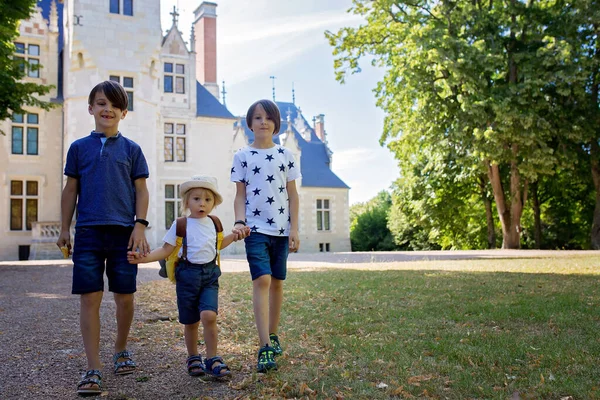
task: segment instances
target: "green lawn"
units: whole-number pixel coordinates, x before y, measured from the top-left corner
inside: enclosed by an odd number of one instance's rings
[[[402,264],[402,270],[326,270],[308,272],[290,271],[284,289],[285,296],[280,337],[286,354],[278,360],[280,370],[263,377],[253,373],[257,347],[257,337],[252,315],[251,286],[248,274],[224,274],[221,279],[220,348],[238,378],[231,383],[243,397],[365,398],[536,399],[558,399],[569,396],[578,399],[600,398],[600,259],[592,256],[569,259],[519,259],[423,262]],[[152,283],[151,293],[162,303],[155,307],[176,318],[173,287],[166,281]],[[174,320],[171,328],[182,333],[182,327]]]

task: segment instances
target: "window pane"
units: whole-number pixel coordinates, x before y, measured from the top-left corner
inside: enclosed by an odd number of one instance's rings
[[[25,72],[25,66],[26,62],[24,58],[20,57],[15,57],[15,62],[17,63],[19,71],[21,72]]]
[[[185,124],[177,124],[177,134],[180,135],[185,135]]]
[[[109,78],[109,80],[117,82],[120,82],[120,77],[118,76],[110,75]]]
[[[322,252],[323,252],[323,243],[319,243],[319,251]]]
[[[134,87],[133,82],[133,78],[131,77],[123,77],[123,87],[128,88],[132,88]]]
[[[38,218],[38,200],[36,199],[27,199],[26,202],[27,211],[26,212],[26,230],[32,230],[32,224],[33,222],[37,222]]]
[[[329,200],[327,199],[323,201],[324,203],[324,207],[325,209],[329,209]]]
[[[174,191],[174,185],[165,185],[165,198],[169,199],[173,199],[174,197],[175,192]]]
[[[16,53],[23,54],[25,54],[25,44],[23,43],[15,43],[16,51]]]
[[[123,0],[123,13],[124,15],[133,16],[133,0]]]
[[[29,128],[28,126],[27,131],[27,154],[30,155],[37,155],[38,153],[38,128]]]
[[[165,63],[164,66],[164,72],[171,73],[173,72],[173,63]]]
[[[110,0],[110,13],[120,14],[119,13],[119,1],[121,0]]]
[[[173,201],[166,201],[165,204],[165,229],[169,229],[172,223],[175,219],[175,205]]]
[[[178,74],[183,74],[185,73],[185,69],[183,64],[176,64],[176,71],[174,71]]]
[[[27,114],[27,123],[32,124],[38,124],[39,118],[38,119],[38,114]]]
[[[176,149],[177,157],[177,161],[180,162],[184,162],[186,161],[185,156],[185,138],[182,138],[178,137],[177,140],[176,144],[177,148]]]
[[[330,231],[330,213],[329,211],[325,211],[324,214],[324,230]]]
[[[23,154],[23,128],[21,127],[12,127],[12,154]]]
[[[173,150],[173,137],[165,137],[164,140],[164,157],[166,162],[169,162],[174,161]]]
[[[134,109],[134,101],[133,92],[128,91],[127,93],[128,99],[128,108],[127,106],[128,111],[133,111]]]
[[[24,114],[19,114],[13,113],[12,118],[13,122],[19,123],[23,123],[24,120],[23,115]]]
[[[38,45],[34,45],[30,44],[28,47],[28,53],[29,55],[38,56],[40,55],[40,49]]]
[[[322,207],[322,200],[318,199],[316,202],[316,205],[317,209],[321,209]]]
[[[330,243],[326,243],[325,246],[325,251],[328,252],[330,251]]]
[[[185,93],[185,78],[181,77],[176,77],[176,93],[181,93],[179,94]]]
[[[37,59],[30,59],[28,60],[29,64],[29,69],[28,76],[36,78],[39,77],[39,60]]]
[[[10,230],[23,230],[23,223],[22,219],[23,213],[23,203],[22,199],[11,199],[11,213]]]
[[[168,93],[172,93],[173,91],[173,77],[171,76],[164,76],[164,92]]]
[[[317,211],[317,230],[323,230],[322,213],[322,211]]]
[[[164,131],[165,134],[173,134],[173,123],[165,123],[164,126],[165,126]]]
[[[36,181],[27,181],[26,184],[26,192],[28,196],[37,196],[38,194],[38,182]]]
[[[11,181],[11,195],[23,195],[23,192],[22,181]]]

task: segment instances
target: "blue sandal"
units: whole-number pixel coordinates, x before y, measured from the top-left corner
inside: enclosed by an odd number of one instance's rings
[[[126,350],[120,352],[113,355],[114,371],[115,375],[125,375],[132,374],[135,370],[137,366],[135,362],[131,358],[132,354]],[[125,358],[125,361],[117,361],[121,358]]]
[[[190,376],[199,376],[204,375],[205,371],[204,370],[204,364],[200,355],[193,355],[188,357],[186,363],[187,363],[187,367],[188,373]]]
[[[230,377],[232,373],[229,367],[224,362],[222,358],[218,356],[216,356],[205,360],[205,366],[204,371],[205,369],[206,374],[214,378],[221,378]],[[214,365],[217,361],[219,364],[215,366]]]
[[[98,370],[88,370],[82,377],[82,378],[77,385],[77,393],[80,395],[100,395],[102,392],[102,373]],[[83,386],[90,384],[97,385],[97,388],[91,387],[83,388]]]

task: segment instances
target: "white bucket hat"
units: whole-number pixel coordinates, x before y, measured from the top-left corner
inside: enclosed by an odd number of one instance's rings
[[[180,193],[182,197],[187,191],[196,188],[204,188],[212,191],[215,197],[215,205],[220,205],[223,201],[221,194],[218,191],[218,187],[216,178],[208,176],[195,175],[189,180],[180,185]]]

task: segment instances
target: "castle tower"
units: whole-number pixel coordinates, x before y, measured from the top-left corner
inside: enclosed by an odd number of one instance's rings
[[[215,98],[219,99],[219,87],[217,83],[217,46],[216,41],[217,37],[216,24],[216,10],[217,4],[210,2],[202,2],[194,12],[195,19],[194,24],[194,31],[196,35],[195,46],[194,50],[197,55],[196,60],[196,75],[197,79]]]

